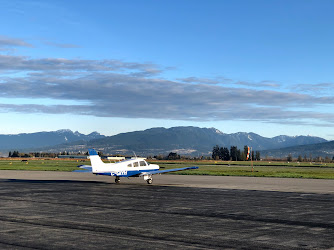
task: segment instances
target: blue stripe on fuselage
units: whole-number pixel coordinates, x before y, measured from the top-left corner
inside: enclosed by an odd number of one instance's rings
[[[151,169],[153,170],[137,170],[125,171],[127,170],[119,171],[107,172],[95,173],[93,174],[100,175],[114,176],[123,177],[137,177],[142,173],[144,172],[147,173],[155,171],[158,171],[155,169]]]

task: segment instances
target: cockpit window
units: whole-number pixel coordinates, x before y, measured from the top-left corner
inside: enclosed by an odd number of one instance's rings
[[[132,167],[132,163],[130,163],[126,166],[128,167]]]
[[[139,163],[138,162],[134,162],[134,167],[139,167]]]
[[[146,162],[144,161],[140,161],[140,166],[146,166]]]

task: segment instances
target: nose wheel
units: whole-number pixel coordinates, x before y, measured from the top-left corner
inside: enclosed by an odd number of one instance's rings
[[[147,184],[152,184],[153,183],[153,179],[151,178],[150,178],[146,180],[147,182]]]
[[[120,177],[116,176],[115,181],[116,184],[120,183]]]
[[[152,184],[153,181],[152,176],[153,175],[144,175],[144,180],[146,180],[147,184]]]

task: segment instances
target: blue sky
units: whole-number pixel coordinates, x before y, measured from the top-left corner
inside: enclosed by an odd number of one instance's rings
[[[214,127],[226,133],[243,132],[254,132],[267,137],[282,135],[314,135],[330,140],[334,139],[333,80],[334,50],[334,2],[309,0],[217,1],[176,0],[162,1],[101,1],[54,1],[0,0],[0,27],[0,134],[10,134],[69,129],[85,133],[96,131],[108,135],[156,127],[189,126]]]

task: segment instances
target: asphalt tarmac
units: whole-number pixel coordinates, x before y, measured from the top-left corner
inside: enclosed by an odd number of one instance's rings
[[[123,180],[121,184],[113,184],[113,178],[79,173],[7,171],[0,171],[0,249],[155,249],[254,249],[334,249],[334,180],[306,180],[292,179],[205,177],[205,181],[199,181],[198,177],[164,175],[155,177],[153,185],[147,185],[142,178]],[[270,179],[273,184],[270,188]]]

